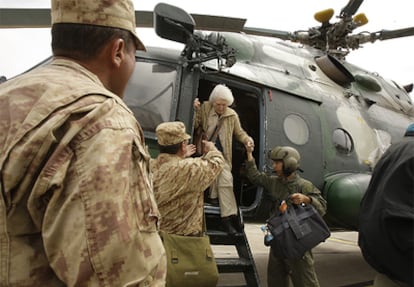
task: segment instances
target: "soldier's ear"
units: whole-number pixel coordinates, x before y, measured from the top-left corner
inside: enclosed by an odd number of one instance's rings
[[[125,44],[126,46],[126,44],[124,40],[119,38],[120,39],[114,39],[111,43],[111,58],[113,63],[118,67],[121,65],[125,57],[126,49]]]
[[[183,153],[186,154],[187,148],[187,146],[185,142],[184,141],[180,143],[180,148]]]

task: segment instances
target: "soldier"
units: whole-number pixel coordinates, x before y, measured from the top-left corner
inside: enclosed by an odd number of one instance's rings
[[[217,150],[212,142],[204,141],[206,154],[201,157],[193,158],[189,157],[195,152],[195,145],[188,145],[188,141],[191,137],[185,131],[185,125],[181,122],[166,122],[157,126],[156,131],[160,152],[157,158],[152,163],[152,170],[154,174],[154,192],[161,215],[161,222],[160,229],[166,232],[181,235],[200,235],[202,231],[204,211],[204,191],[215,179],[222,170],[224,163],[223,155]]]
[[[254,145],[246,145],[247,154],[246,169],[248,179],[254,184],[262,185],[265,191],[273,201],[273,207],[275,208],[280,205],[281,201],[285,199],[290,195],[290,199],[293,204],[312,204],[321,216],[325,214],[327,206],[326,200],[322,197],[321,193],[311,182],[300,177],[295,171],[299,168],[300,160],[300,156],[297,150],[291,147],[275,147],[270,154],[270,158],[273,162],[273,169],[277,175],[268,175],[258,171],[252,154],[254,149]],[[317,277],[314,267],[314,262],[311,250],[307,251],[301,259],[291,259],[281,258],[270,248],[267,273],[268,287],[277,286],[289,286],[289,278],[295,287],[318,287],[319,283]]]
[[[149,155],[145,147],[142,129],[122,99],[127,82],[134,70],[136,49],[145,50],[135,31],[135,11],[131,0],[106,1],[102,0],[52,0],[51,6],[53,59],[51,63],[3,83],[0,87],[0,180],[0,286],[165,286],[166,256],[157,228],[159,213],[155,200],[149,175]]]

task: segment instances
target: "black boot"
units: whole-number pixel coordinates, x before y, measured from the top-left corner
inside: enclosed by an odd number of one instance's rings
[[[232,222],[230,215],[229,217],[222,217],[222,221],[224,228],[225,232],[230,233],[228,234],[233,235],[237,233],[237,231],[233,225]]]

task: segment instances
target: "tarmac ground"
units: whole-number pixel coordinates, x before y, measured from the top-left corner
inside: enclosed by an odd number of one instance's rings
[[[315,266],[319,281],[321,287],[364,287],[371,286],[376,272],[366,263],[361,253],[357,242],[359,233],[355,232],[336,231],[331,233],[330,238],[313,249],[313,253],[315,260]],[[260,229],[261,223],[245,223],[245,230],[254,259],[261,287],[267,287],[267,264],[269,248],[264,245],[263,240],[263,234]],[[246,284],[243,273],[233,273],[231,274],[220,274],[219,282],[218,286],[241,286]],[[236,249],[232,246],[215,245],[213,250],[217,257],[232,257],[237,254]]]

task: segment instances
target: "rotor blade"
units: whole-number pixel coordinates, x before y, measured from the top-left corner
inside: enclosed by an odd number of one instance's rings
[[[24,9],[17,8],[13,9],[9,8],[0,8],[0,28],[46,28],[51,26],[50,8],[38,9],[34,9],[30,8]],[[153,11],[135,11],[136,21],[137,27],[141,27],[148,28],[153,27]]]
[[[46,8],[47,9],[16,9],[0,8],[0,28],[43,28],[50,27],[51,20],[50,13],[50,9]],[[191,14],[196,23],[196,29],[203,30],[220,31],[241,32],[247,19],[216,16],[203,15],[195,14]],[[135,11],[136,21],[136,27],[149,28],[154,27],[153,20],[153,11],[139,11]]]
[[[50,9],[9,9],[0,9],[0,28],[25,28],[23,27],[32,28],[39,28],[50,27],[51,18],[50,15]]]
[[[397,38],[410,36],[414,36],[414,27],[408,27],[410,28],[406,28],[394,30],[382,30],[378,32],[374,33],[374,34],[378,35],[377,38],[377,39],[382,40],[392,39]]]
[[[360,45],[369,42],[373,43],[377,40],[385,40],[410,36],[414,36],[414,27],[409,27],[401,29],[393,30],[383,30],[376,32],[372,33],[364,32],[347,37],[346,41],[348,46],[353,49],[357,49],[360,48]]]
[[[363,1],[364,0],[350,0],[347,5],[343,8],[342,9],[340,13],[341,16],[351,16],[355,14],[359,8]]]
[[[237,18],[220,16],[216,16],[196,14],[191,14],[194,19],[196,23],[195,29],[200,30],[219,31],[234,32],[238,32],[242,31],[245,24],[247,20],[242,18]]]
[[[245,28],[241,31],[244,32],[247,34],[262,36],[269,37],[275,37],[284,40],[292,40],[292,33],[290,32],[278,30],[268,29],[257,28],[249,27],[243,27]]]

